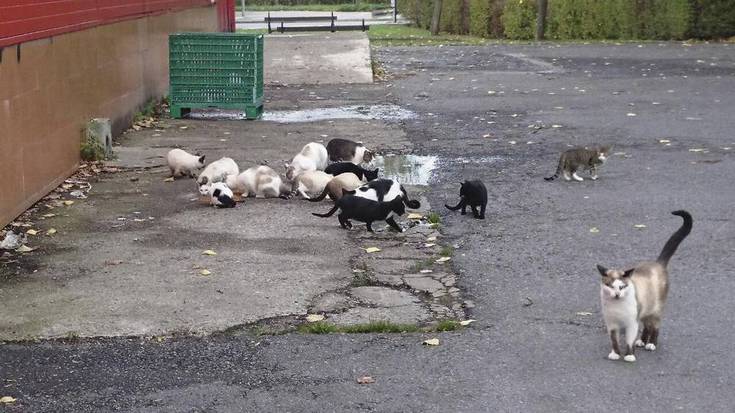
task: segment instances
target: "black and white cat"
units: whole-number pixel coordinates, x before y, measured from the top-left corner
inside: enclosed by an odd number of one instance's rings
[[[236,204],[233,198],[234,196],[233,191],[223,182],[216,182],[209,185],[210,194],[212,206],[213,205],[220,208],[232,208],[236,206]]]
[[[487,202],[487,190],[483,182],[479,180],[467,180],[463,183],[461,183],[460,194],[460,202],[455,206],[450,206],[445,203],[445,207],[451,210],[455,211],[461,208],[461,214],[465,216],[467,205],[471,207],[474,217],[480,219],[484,219]],[[481,208],[478,214],[477,207]]]
[[[379,169],[377,168],[371,171],[364,168],[351,162],[336,162],[326,167],[325,172],[334,176],[344,173],[348,173],[349,172],[355,174],[360,180],[364,179],[369,182],[374,180],[378,178]]]
[[[330,217],[339,209],[338,218],[341,226],[346,229],[352,229],[351,218],[366,223],[367,231],[374,232],[371,225],[373,221],[385,220],[391,227],[400,232],[404,230],[394,221],[394,216],[399,216],[405,213],[405,208],[403,200],[399,197],[395,198],[391,201],[387,202],[379,202],[356,196],[344,190],[344,195],[338,200],[330,211],[324,214],[312,213],[314,215],[320,217]]]
[[[359,197],[378,202],[389,202],[397,198],[401,198],[404,203],[408,208],[415,209],[420,208],[420,202],[417,200],[410,200],[405,188],[397,181],[392,179],[380,178],[372,181],[358,188],[354,191],[345,192]]]

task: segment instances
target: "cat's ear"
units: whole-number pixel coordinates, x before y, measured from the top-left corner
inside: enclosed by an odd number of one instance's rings
[[[205,160],[205,156],[207,155],[203,155],[199,157],[199,163],[204,164]]]
[[[289,167],[290,166],[288,162],[286,162],[284,163],[284,167],[287,171]]]
[[[604,267],[598,264],[597,267],[598,270],[602,276],[607,276],[607,268]]]
[[[460,187],[462,188],[464,186],[464,182],[460,182]]]
[[[631,268],[633,269],[626,270],[623,274],[623,278],[627,278],[631,276],[633,273],[635,269],[636,268]]]

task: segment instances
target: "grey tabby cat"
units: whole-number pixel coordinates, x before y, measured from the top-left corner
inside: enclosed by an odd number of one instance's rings
[[[556,172],[553,176],[543,178],[548,181],[552,181],[562,175],[566,181],[573,179],[580,182],[584,179],[576,174],[579,169],[590,170],[591,179],[595,180],[598,178],[597,173],[597,167],[605,162],[611,149],[611,146],[596,145],[589,148],[585,147],[574,148],[566,151],[561,154]]]

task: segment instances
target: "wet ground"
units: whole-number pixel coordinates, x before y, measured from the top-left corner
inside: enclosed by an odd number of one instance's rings
[[[461,331],[443,333],[255,336],[248,333],[201,338],[88,340],[77,343],[6,344],[0,354],[6,392],[21,400],[14,410],[143,411],[620,411],[731,411],[734,362],[730,343],[734,338],[729,317],[735,230],[732,222],[734,151],[735,57],[731,45],[642,44],[457,47],[379,49],[376,55],[396,78],[365,88],[318,87],[311,96],[340,97],[339,105],[395,104],[417,116],[392,123],[407,141],[383,146],[384,151],[438,157],[425,197],[436,211],[444,201],[456,202],[460,180],[482,178],[491,194],[485,221],[441,210],[442,242],[456,246],[451,263],[464,298],[473,301],[468,315],[477,321]],[[671,289],[658,351],[639,353],[635,364],[605,360],[609,346],[600,315],[596,264],[623,267],[656,256],[666,239],[681,223],[668,212],[684,207],[694,215],[694,230],[671,261]],[[595,142],[615,144],[614,153],[596,181],[547,183],[541,178],[553,172],[560,150]],[[294,88],[271,89],[279,110],[325,107],[321,99],[295,99],[309,94]],[[355,128],[352,137],[372,132],[373,124]],[[439,337],[439,347],[421,346],[423,339]],[[356,378],[371,375],[376,383],[359,386]],[[328,130],[330,123],[315,125]]]

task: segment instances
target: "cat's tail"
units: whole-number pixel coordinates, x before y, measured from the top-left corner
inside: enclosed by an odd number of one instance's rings
[[[312,215],[319,217],[329,217],[333,215],[339,208],[338,204],[337,206],[336,204],[330,211],[324,214],[312,213]]]
[[[553,180],[558,178],[562,172],[563,171],[564,163],[564,158],[565,157],[561,156],[556,170],[554,174],[555,175],[553,175],[549,177],[545,177],[543,178],[547,181],[553,181]]]
[[[445,207],[450,210],[455,211],[461,208],[462,202],[464,199],[465,198],[461,198],[459,203],[455,206],[454,207],[450,206],[447,204],[445,204]]]
[[[669,239],[664,246],[657,260],[658,263],[665,267],[666,267],[670,259],[676,251],[679,245],[689,234],[691,232],[693,220],[689,212],[682,210],[672,211],[672,214],[683,218],[683,224]]]
[[[318,202],[324,200],[327,195],[329,191],[328,188],[325,187],[324,191],[318,196],[314,198],[309,198],[308,200],[311,202]]]
[[[417,200],[410,200],[406,191],[404,187],[401,184],[400,188],[402,192],[403,196],[403,201],[407,208],[416,209],[420,208],[421,203]]]

